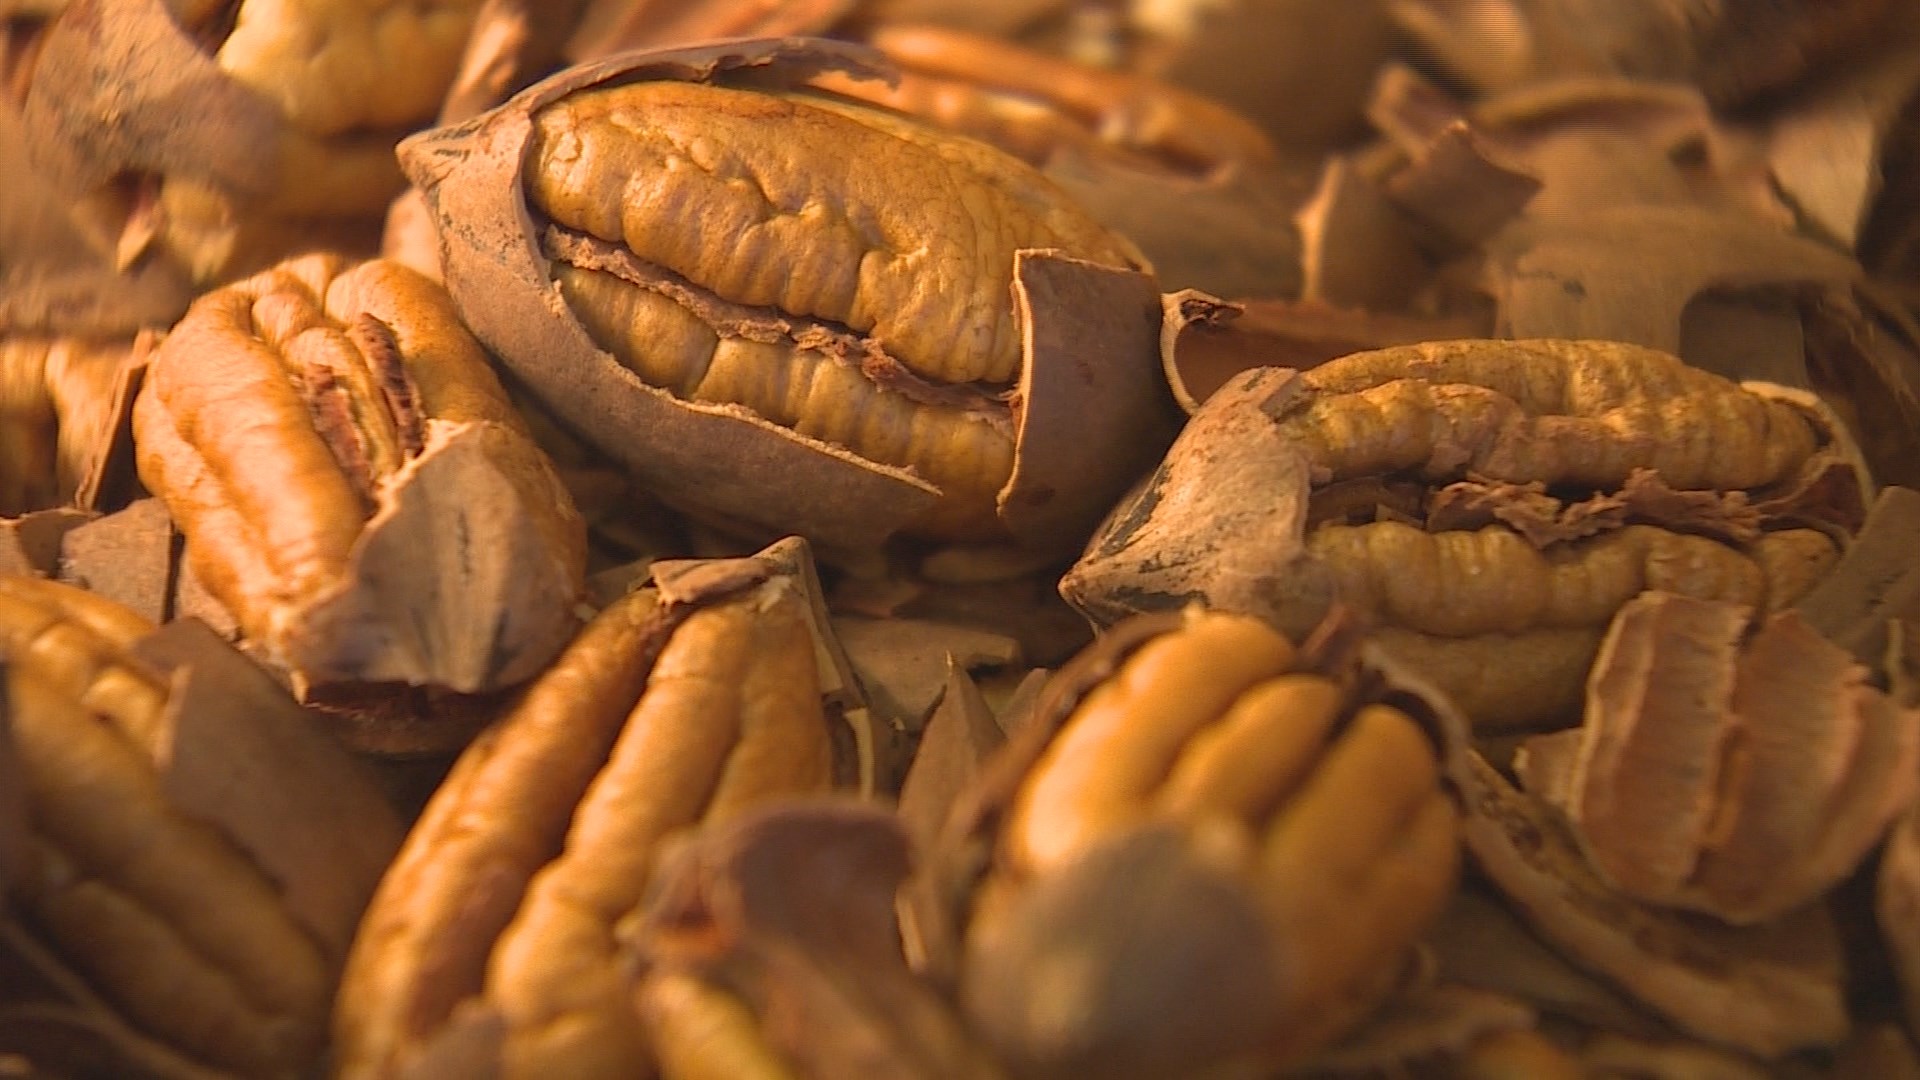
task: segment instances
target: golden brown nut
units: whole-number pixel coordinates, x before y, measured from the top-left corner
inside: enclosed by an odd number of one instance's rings
[[[561,484],[439,287],[397,264],[313,254],[204,296],[154,355],[133,415],[139,470],[187,538],[187,559],[204,586],[230,610],[245,634],[294,675],[298,685],[399,682],[473,692],[510,685],[531,676],[557,651],[577,624],[572,605],[583,588],[585,529]]]
[[[319,242],[343,239],[342,224],[364,222],[363,239],[404,183],[392,155],[398,138],[432,120],[454,76],[479,0],[433,0],[429,3],[339,3],[326,1],[161,4],[144,0],[76,0],[52,24],[29,85],[26,112],[35,155],[82,189],[133,181],[143,189],[126,220],[120,260],[129,264],[153,244],[204,283],[251,271]],[[108,109],[117,122],[111,135],[100,133],[98,116]]]
[[[34,578],[0,577],[0,659],[4,657],[12,732],[29,815],[23,859],[9,893],[28,943],[4,949],[51,986],[81,976],[153,1053],[164,1047],[182,1074],[193,1066],[257,1076],[301,1076],[322,1049],[335,981],[359,914],[400,837],[400,826],[374,782],[263,673],[195,623],[178,623],[161,632],[126,610],[74,589]],[[0,1007],[40,1008],[51,1021],[86,1007],[85,1000],[35,1001],[33,994]]]
[[[94,483],[112,432],[115,383],[136,350],[129,342],[97,342],[75,338],[9,337],[0,340],[0,517],[17,516],[27,511],[72,503]]]
[[[1356,353],[1301,373],[1248,371],[1207,401],[1144,493],[1119,507],[1061,588],[1075,604],[1102,620],[1200,595],[1217,607],[1259,613],[1297,633],[1311,627],[1336,600],[1378,624],[1382,642],[1451,694],[1479,726],[1520,726],[1554,721],[1572,711],[1604,628],[1621,605],[1648,588],[1775,611],[1789,606],[1838,561],[1837,538],[1859,525],[1861,485],[1843,436],[1825,414],[1785,394],[1732,383],[1653,350],[1609,342],[1463,340]]]
[[[383,883],[356,940],[335,1025],[340,1073],[348,1077],[393,1077],[451,1046],[472,1040],[502,1076],[622,1077],[646,1068],[650,1058],[632,1017],[614,934],[615,923],[642,899],[659,847],[682,830],[774,795],[828,790],[836,776],[835,728],[858,720],[849,678],[830,664],[804,545],[791,540],[755,558],[655,566],[655,586],[630,594],[601,613],[507,715],[469,747],[433,798]]]
[[[895,533],[964,541],[1022,540],[1053,550],[1072,545],[1160,438],[1164,393],[1152,371],[1158,297],[1133,246],[1100,226],[1025,164],[988,147],[825,94],[785,89],[826,67],[871,77],[876,59],[854,46],[786,39],[637,54],[579,68],[535,86],[477,122],[409,139],[401,156],[441,221],[447,280],[467,322],[557,412],[670,501],[765,531],[802,533],[841,549],[868,550]]]
[[[1062,671],[974,804],[975,822],[997,822],[990,872],[972,902],[960,991],[980,1031],[1022,1076],[1164,1077],[1297,1060],[1357,1021],[1390,988],[1407,950],[1453,889],[1459,860],[1457,808],[1442,783],[1442,755],[1418,698],[1402,693],[1381,701],[1377,671],[1361,683],[1352,659],[1308,658],[1258,619],[1193,611],[1129,621]]]

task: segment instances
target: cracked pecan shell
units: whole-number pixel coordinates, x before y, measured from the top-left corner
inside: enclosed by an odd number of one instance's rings
[[[1201,408],[1152,481],[1115,511],[1061,586],[1068,599],[1100,621],[1203,597],[1217,608],[1254,612],[1297,634],[1313,626],[1336,601],[1371,619],[1383,645],[1432,679],[1480,726],[1520,726],[1555,721],[1577,711],[1584,678],[1615,610],[1648,588],[1775,611],[1789,606],[1836,563],[1842,538],[1859,525],[1863,481],[1846,437],[1822,410],[1775,388],[1735,384],[1654,350],[1608,342],[1463,340],[1355,353],[1300,374],[1270,368],[1243,374]]]
[[[0,964],[33,973],[28,985],[83,982],[79,1000],[0,993],[0,1028],[14,1028],[28,1015],[59,1021],[96,1000],[114,1016],[101,1029],[137,1031],[141,1053],[161,1054],[177,1076],[201,1069],[256,1076],[302,1076],[321,1051],[335,982],[358,916],[399,839],[400,827],[371,778],[264,674],[195,623],[178,623],[161,632],[131,612],[77,589],[38,579],[0,576],[0,639],[16,764],[27,809],[24,849],[7,895],[25,938],[9,929]]]
[[[572,605],[583,589],[585,529],[561,483],[438,286],[397,264],[314,254],[202,297],[153,356],[133,417],[140,478],[163,500],[186,540],[186,557],[199,579],[256,642],[303,687],[342,683],[408,683],[472,693],[509,685],[533,675],[560,647],[577,624]]]
[[[990,147],[799,85],[824,69],[874,78],[880,60],[858,46],[784,38],[644,53],[575,68],[534,87],[478,121],[417,136],[402,146],[402,161],[440,220],[446,280],[469,326],[557,412],[669,501],[736,524],[807,535],[831,549],[865,551],[896,534],[951,541],[1019,541],[1057,551],[1071,546],[1165,436],[1165,394],[1154,368],[1156,291],[1132,245],[1096,223],[1032,168]]]
[[[340,1076],[394,1077],[465,1045],[504,1076],[625,1077],[648,1068],[649,1051],[635,1026],[615,934],[616,922],[644,898],[658,850],[678,833],[772,796],[822,791],[860,771],[840,746],[839,728],[863,724],[864,712],[829,640],[804,543],[788,540],[754,558],[654,565],[654,583],[613,603],[592,622],[506,716],[468,747],[427,806],[375,898],[354,945],[334,1029]]]
[[[1391,986],[1409,947],[1452,892],[1459,864],[1458,809],[1445,781],[1459,726],[1374,664],[1335,623],[1304,650],[1252,617],[1189,610],[1126,621],[1056,675],[1028,721],[949,820],[943,866],[984,866],[977,880],[950,882],[963,927],[960,996],[979,1030],[1020,1076],[1156,1077],[1296,1061],[1355,1023]]]

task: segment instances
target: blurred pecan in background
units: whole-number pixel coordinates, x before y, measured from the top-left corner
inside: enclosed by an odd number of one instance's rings
[[[30,76],[24,113],[35,165],[73,191],[130,186],[141,193],[126,206],[120,262],[129,265],[151,245],[205,283],[248,272],[326,240],[373,239],[372,229],[352,229],[379,216],[404,185],[391,151],[399,136],[431,120],[451,81],[479,0],[337,4],[320,0],[164,3],[160,0],[74,0],[53,20]]]
[[[395,1077],[442,1054],[471,1053],[504,1076],[625,1077],[646,1070],[650,1057],[633,1017],[614,933],[617,921],[642,900],[661,844],[679,832],[771,796],[823,791],[859,779],[860,765],[842,729],[865,722],[850,678],[833,661],[804,543],[790,540],[751,559],[655,564],[653,585],[618,600],[593,621],[507,715],[466,750],[430,802],[384,881],[357,938],[336,1023],[338,1063],[344,1077]]]
[[[1216,606],[1261,614],[1297,634],[1313,626],[1336,600],[1378,623],[1380,643],[1446,691],[1478,726],[1541,724],[1577,711],[1580,688],[1606,626],[1620,606],[1648,588],[1776,610],[1790,605],[1838,559],[1838,543],[1860,520],[1860,484],[1843,435],[1807,400],[1734,384],[1653,350],[1610,342],[1465,340],[1356,353],[1300,374],[1271,369],[1242,374],[1205,404],[1143,492],[1120,506],[1061,586],[1068,598],[1101,621],[1202,596]]]
[[[159,631],[124,609],[76,589],[32,578],[0,577],[0,641],[17,769],[28,810],[23,857],[5,898],[0,1032],[48,1069],[64,1073],[63,1031],[135,1032],[118,1051],[165,1061],[159,1075],[304,1075],[321,1051],[336,978],[363,905],[399,841],[400,826],[372,779],[264,674],[196,623],[180,622]],[[118,1060],[105,1073],[124,1076],[132,1064]]]
[[[116,386],[129,363],[147,348],[147,343],[60,338],[9,336],[0,338],[0,517],[17,516],[31,510],[82,502],[95,486],[117,418],[114,411]]]
[[[134,415],[139,472],[186,536],[188,562],[209,591],[231,611],[246,636],[291,672],[300,688],[335,683],[401,682],[471,692],[511,685],[536,673],[578,625],[572,606],[583,589],[584,527],[567,494],[439,287],[406,268],[379,260],[353,265],[336,256],[314,254],[202,297],[153,357]]]
[[[942,866],[985,868],[977,887],[953,897],[965,930],[959,989],[968,1015],[1016,1074],[1038,1077],[1169,1077],[1295,1061],[1354,1024],[1392,988],[1405,953],[1455,886],[1458,812],[1442,781],[1448,744],[1460,738],[1419,694],[1393,686],[1336,630],[1305,653],[1253,617],[1190,611],[1122,623],[1055,676],[1028,721],[949,820]]]
[[[1094,518],[1168,438],[1166,396],[1157,371],[1158,294],[1131,244],[1096,223],[1026,165],[994,149],[822,93],[781,89],[827,69],[873,77],[879,59],[856,45],[788,39],[634,54],[557,75],[475,122],[409,139],[401,157],[439,216],[447,284],[473,330],[560,415],[674,504],[768,533],[799,532],[833,549],[870,549],[894,534],[963,541],[1018,540],[1055,553],[1077,546]]]

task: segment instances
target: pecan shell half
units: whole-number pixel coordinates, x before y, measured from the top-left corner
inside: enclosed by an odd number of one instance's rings
[[[1061,553],[1079,543],[1091,522],[1169,436],[1167,396],[1155,368],[1158,295],[1133,245],[1101,227],[1028,166],[990,147],[799,85],[824,69],[873,78],[883,70],[876,55],[852,45],[782,38],[640,53],[568,70],[470,123],[420,135],[403,144],[402,160],[440,220],[446,281],[469,325],[555,411],[669,502],[774,535],[799,531],[829,550],[868,551],[895,534],[947,541],[1008,541]]]

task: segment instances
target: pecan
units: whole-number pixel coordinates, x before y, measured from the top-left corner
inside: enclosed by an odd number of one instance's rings
[[[1159,301],[1132,245],[1101,227],[1024,164],[988,147],[816,91],[786,89],[825,69],[872,77],[878,59],[855,46],[787,39],[634,54],[574,69],[531,88],[481,119],[409,139],[401,156],[440,221],[447,281],[469,325],[551,408],[669,501],[730,523],[807,535],[835,549],[867,551],[894,534],[967,541],[1018,540],[1056,553],[1079,542],[1088,523],[1164,439],[1167,401],[1153,354]]]
[[[32,510],[83,501],[97,485],[116,420],[116,387],[137,350],[131,343],[70,338],[7,337],[0,340],[0,516],[16,516]]]
[[[1481,726],[1521,726],[1559,720],[1579,707],[1579,689],[1606,626],[1620,606],[1648,588],[1777,611],[1791,605],[1837,563],[1839,539],[1859,526],[1863,480],[1851,467],[1851,445],[1829,415],[1783,390],[1732,383],[1653,350],[1607,342],[1463,340],[1356,353],[1297,374],[1273,370],[1243,373],[1203,405],[1153,481],[1116,511],[1062,584],[1063,595],[1100,620],[1200,596],[1217,607],[1260,614],[1293,633],[1305,632],[1338,600],[1378,625],[1382,643],[1424,672]]]
[[[300,1076],[321,1050],[336,977],[361,909],[399,839],[399,826],[373,781],[264,674],[196,624],[180,622],[162,633],[124,609],[69,587],[32,578],[0,577],[0,657],[5,657],[12,729],[28,812],[23,858],[9,893],[31,942],[5,949],[57,983],[70,967],[142,1038],[199,1067],[263,1076]],[[32,1003],[29,996],[0,1006],[59,1011],[82,1002]]]
[[[584,585],[584,527],[559,481],[438,286],[396,264],[310,255],[202,297],[153,358],[133,415],[139,470],[186,536],[186,561],[207,589],[231,611],[245,635],[291,672],[299,686],[396,681],[473,693],[516,683],[543,666],[576,625],[571,605]]]
[[[374,219],[405,185],[391,154],[397,138],[433,119],[454,75],[479,0],[344,5],[308,0],[290,3],[166,4],[156,0],[76,0],[50,26],[26,95],[25,116],[36,161],[82,192],[135,177],[147,192],[124,221],[122,265],[155,248],[204,283],[233,277],[313,246],[331,230],[335,241],[369,232],[354,219]]]
[[[655,565],[653,586],[629,594],[600,613],[510,713],[469,746],[430,802],[382,885],[356,939],[335,1024],[338,1062],[344,1077],[393,1076],[463,1040],[481,1040],[485,1059],[507,1076],[624,1076],[646,1067],[649,1052],[633,1024],[613,928],[643,898],[657,850],[677,833],[773,795],[826,790],[846,761],[835,754],[836,727],[865,722],[848,677],[832,662],[804,545],[789,541],[750,559]]]
[[[1459,857],[1457,809],[1442,783],[1445,757],[1427,724],[1451,727],[1414,692],[1394,690],[1334,632],[1303,653],[1257,619],[1193,612],[1126,622],[1060,672],[1027,721],[948,821],[949,848],[939,865],[962,868],[953,901],[966,925],[960,996],[982,1034],[1023,1076],[1177,1076],[1201,1068],[1297,1060],[1354,1024],[1391,986],[1405,952],[1453,890]],[[988,873],[974,886],[963,871],[983,862]]]
[[[1794,612],[1777,613],[1748,635],[1751,607],[1650,592],[1620,607],[1588,678],[1583,727],[1529,740],[1518,765],[1526,784],[1565,812],[1591,862],[1610,883],[1640,900],[1703,911],[1740,925],[1768,921],[1811,901],[1849,874],[1914,796],[1920,767],[1920,709],[1903,709],[1866,683],[1867,669],[1818,635]]]

